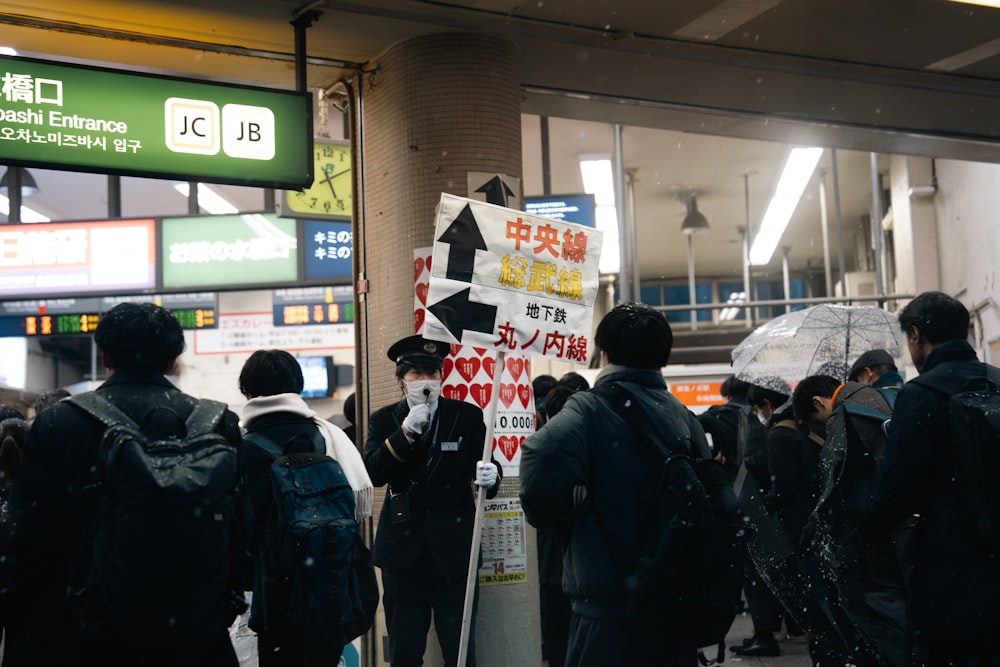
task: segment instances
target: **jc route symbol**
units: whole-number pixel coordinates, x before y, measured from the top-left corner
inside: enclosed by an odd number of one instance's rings
[[[225,104],[221,109],[212,101],[172,97],[165,101],[165,141],[167,148],[173,152],[206,155],[216,155],[221,151],[229,157],[242,159],[271,160],[275,154],[275,119],[270,108],[236,104]]]

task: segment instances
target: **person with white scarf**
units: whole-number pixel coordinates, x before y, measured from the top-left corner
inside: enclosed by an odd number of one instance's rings
[[[249,433],[255,433],[296,452],[306,446],[312,447],[317,432],[322,435],[326,454],[338,462],[354,493],[356,518],[359,522],[372,515],[373,487],[360,454],[346,434],[332,423],[318,417],[300,396],[304,383],[300,366],[292,355],[282,350],[257,350],[245,363],[239,379],[239,390],[248,400],[243,409],[241,426]],[[252,606],[249,625],[258,635],[258,655],[260,667],[293,667],[305,664],[338,664],[345,641],[327,628],[285,624],[260,592],[264,591],[270,596],[280,595],[279,583],[267,580],[260,545],[264,545],[266,527],[272,524],[276,508],[272,494],[271,467],[274,459],[256,446],[244,440],[241,456],[243,461],[246,485],[254,520],[254,528],[251,535],[254,555]]]

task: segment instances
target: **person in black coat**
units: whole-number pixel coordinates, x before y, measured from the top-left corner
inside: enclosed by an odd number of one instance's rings
[[[391,345],[387,357],[396,364],[396,378],[404,397],[400,401],[375,411],[370,417],[364,453],[365,464],[374,486],[388,486],[374,541],[373,562],[381,569],[391,665],[397,667],[421,666],[432,613],[445,664],[457,664],[469,561],[475,522],[475,505],[471,482],[486,488],[491,499],[498,492],[501,476],[498,464],[482,462],[486,430],[482,411],[475,405],[441,397],[442,363],[451,346],[412,335]],[[475,665],[473,631],[469,637],[467,665]]]
[[[5,557],[0,564],[0,587],[3,591],[4,612],[17,623],[9,625],[3,665],[116,666],[147,665],[153,667],[184,665],[211,667],[236,666],[237,662],[227,629],[239,610],[220,599],[218,608],[205,611],[213,620],[204,627],[204,636],[166,646],[152,643],[114,626],[102,632],[81,634],[74,613],[80,602],[66,593],[78,584],[72,574],[86,571],[90,563],[95,521],[100,497],[94,485],[104,425],[69,401],[61,401],[37,414],[26,441],[22,468],[10,495],[10,508],[16,529],[11,541],[3,545]],[[169,312],[151,303],[120,303],[101,317],[94,338],[111,376],[95,390],[136,422],[145,434],[169,436],[183,431],[185,421],[198,402],[170,383],[164,375],[171,371],[185,346],[182,328]],[[218,565],[228,572],[231,590],[241,592],[248,563],[237,539],[242,532],[239,516],[232,516],[230,561]],[[227,410],[216,429],[236,448],[241,439],[236,415]],[[164,577],[183,573],[154,573]],[[144,563],[129,564],[141,569]]]
[[[922,383],[936,378],[940,381],[950,379],[954,387],[999,371],[978,361],[975,351],[967,342],[970,316],[963,304],[941,292],[928,292],[918,295],[899,315],[900,326],[907,338],[909,354],[920,375],[907,383],[899,394],[888,430],[888,442],[872,503],[855,509],[871,535],[884,535],[909,514],[920,514],[922,526],[912,577],[911,606],[918,640],[927,651],[929,665],[983,666],[996,665],[1000,651],[1000,574],[996,554],[975,543],[954,508],[955,485],[963,482],[957,478],[948,415],[949,394]]]

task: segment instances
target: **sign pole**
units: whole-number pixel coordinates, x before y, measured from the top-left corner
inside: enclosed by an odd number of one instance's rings
[[[478,566],[484,508],[487,489],[478,486],[475,521],[470,552],[464,605],[457,667],[462,667],[466,664],[471,626],[473,601],[475,596],[475,586],[478,576]],[[486,434],[482,462],[490,462],[492,458],[493,439],[501,381],[505,360],[505,352],[499,349],[496,354],[496,360],[491,398],[486,417]]]

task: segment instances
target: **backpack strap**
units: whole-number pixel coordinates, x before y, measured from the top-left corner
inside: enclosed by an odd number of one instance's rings
[[[648,446],[665,459],[669,459],[675,456],[690,456],[692,451],[675,451],[677,447],[671,447],[664,442],[659,431],[653,424],[649,417],[637,404],[632,393],[619,382],[609,382],[594,387],[590,391],[607,401],[619,416],[630,426],[640,442]]]
[[[71,396],[65,400],[94,417],[108,428],[115,426],[122,426],[139,430],[138,424],[123,411],[103,396],[95,391],[90,391]]]
[[[888,405],[890,411],[894,410],[894,407],[900,388],[896,387],[877,387],[876,389]]]
[[[843,407],[846,412],[851,415],[874,419],[883,422],[891,419],[891,415],[880,411],[876,409],[859,403],[851,402],[843,402]]]
[[[771,428],[783,428],[795,431],[801,433],[795,421],[791,419],[786,419],[775,423]],[[819,447],[823,447],[825,444],[824,438],[811,430],[807,435],[808,439]]]

